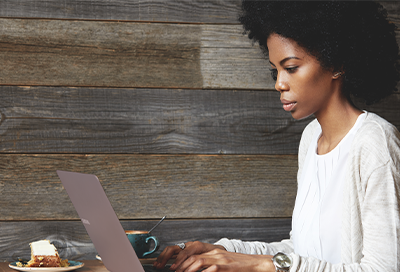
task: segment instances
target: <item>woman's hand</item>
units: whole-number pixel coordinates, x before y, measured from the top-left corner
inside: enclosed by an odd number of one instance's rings
[[[201,269],[205,269],[204,272],[230,271],[245,272],[275,272],[275,267],[272,262],[272,256],[266,255],[253,255],[227,252],[226,250],[214,249],[214,250],[198,255],[192,255],[180,265],[172,269],[178,272],[195,272]]]
[[[176,259],[174,263],[171,267],[171,270],[174,270],[182,264],[186,260],[191,256],[200,254],[208,252],[215,249],[220,249],[225,251],[224,247],[217,245],[210,244],[197,241],[193,242],[189,242],[185,243],[185,248],[182,250],[178,245],[170,246],[166,247],[163,251],[158,257],[155,263],[153,264],[155,268],[162,269],[170,259]]]

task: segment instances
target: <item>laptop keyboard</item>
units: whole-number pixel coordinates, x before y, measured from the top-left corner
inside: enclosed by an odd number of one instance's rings
[[[143,265],[144,271],[147,272],[171,272],[171,271],[168,266],[162,269],[157,269],[152,266],[154,265]]]

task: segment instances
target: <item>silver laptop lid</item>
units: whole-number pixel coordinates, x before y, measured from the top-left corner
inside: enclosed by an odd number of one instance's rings
[[[58,175],[74,206],[88,234],[107,269],[113,272],[125,272],[129,271],[140,272],[145,272],[121,225],[119,220],[108,199],[98,179],[95,175],[70,172],[57,170]]]

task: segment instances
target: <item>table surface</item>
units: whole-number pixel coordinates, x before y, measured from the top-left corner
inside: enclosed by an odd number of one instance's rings
[[[84,266],[83,267],[72,271],[81,272],[105,272],[110,271],[105,268],[105,267],[101,261],[97,260],[79,260],[79,262],[83,262]],[[0,262],[0,272],[15,272],[18,270],[15,270],[9,267],[10,262]],[[145,270],[146,272],[149,271],[159,272],[170,271],[167,268],[162,270],[157,270],[150,265],[146,265]]]

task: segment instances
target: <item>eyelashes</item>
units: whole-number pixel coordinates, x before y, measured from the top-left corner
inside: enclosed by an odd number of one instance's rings
[[[273,68],[271,68],[270,71],[272,79],[275,81],[277,80],[278,72],[278,70]],[[298,68],[297,66],[293,66],[295,67],[290,67],[283,69],[286,71],[290,74],[292,74],[296,72]]]

